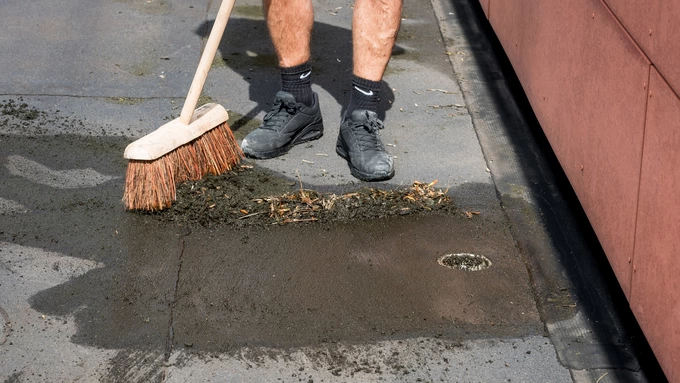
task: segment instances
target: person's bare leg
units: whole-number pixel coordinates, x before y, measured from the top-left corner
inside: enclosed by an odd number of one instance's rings
[[[294,96],[296,102],[309,106],[314,103],[314,95],[311,87],[312,77],[312,69],[310,59],[310,47],[311,33],[314,21],[314,14],[312,0],[263,0],[264,13],[270,34],[279,62],[281,77],[281,90]]]
[[[264,14],[273,44],[277,54],[280,66],[284,68],[296,66],[307,62],[310,58],[310,46],[311,34],[314,18],[312,0],[263,0]]]
[[[336,147],[337,154],[348,161],[352,176],[365,181],[378,181],[393,178],[394,171],[393,159],[385,149],[380,139],[378,130],[383,128],[383,124],[378,115],[381,81],[390,58],[399,28],[401,19],[402,0],[356,0],[353,15],[353,65],[352,88],[349,102],[341,125]]]
[[[402,0],[356,0],[353,15],[353,69],[352,90],[345,115],[348,119],[355,110],[366,110],[378,113],[380,95],[381,81],[390,58],[401,22]]]
[[[281,78],[281,91],[277,93],[271,108],[264,118],[261,126],[250,133],[242,140],[241,147],[247,157],[262,159],[272,158],[285,154],[293,146],[323,137],[323,123],[318,98],[311,88],[312,74],[310,59],[310,48],[311,32],[314,21],[312,0],[264,0],[263,5],[266,21],[279,62]]]
[[[400,25],[402,9],[402,0],[356,0],[353,15],[353,72],[359,77],[373,81],[381,81],[392,52]]]

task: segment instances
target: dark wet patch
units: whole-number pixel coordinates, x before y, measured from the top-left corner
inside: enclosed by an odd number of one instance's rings
[[[103,267],[94,269],[68,282],[40,292],[31,298],[30,304],[43,314],[61,316],[74,315],[78,328],[71,340],[75,343],[96,345],[109,348],[163,349],[167,338],[168,313],[177,274],[177,262],[180,252],[180,238],[183,234],[172,228],[162,227],[149,218],[124,212],[121,200],[126,163],[121,154],[129,139],[62,135],[29,137],[0,134],[0,196],[25,205],[28,213],[15,215],[10,219],[0,219],[0,241],[52,251],[67,256],[91,260],[101,263]],[[10,174],[4,165],[9,155],[21,156],[56,170],[91,168],[105,175],[120,177],[94,187],[71,189],[57,189],[35,183],[19,175]]]
[[[190,352],[210,351],[231,353],[245,347],[289,348],[333,344],[337,342],[360,343],[422,336],[456,340],[487,336],[510,336],[540,333],[541,325],[535,313],[525,270],[504,224],[478,218],[470,220],[459,215],[433,215],[400,217],[302,226],[275,226],[237,230],[221,229],[194,229],[185,241],[181,278],[178,287],[174,318],[175,347]],[[483,273],[470,273],[442,268],[437,262],[439,257],[451,250],[458,252],[471,251],[494,255],[494,267]]]
[[[218,221],[231,215],[210,214],[208,196],[215,199],[231,192],[221,208],[228,213],[232,200],[261,207],[254,198],[300,192],[299,182],[255,168],[180,186],[179,209],[185,202],[192,215],[177,209],[173,220],[163,221],[160,215],[126,213],[120,202],[125,164],[121,154],[128,140],[117,138],[90,138],[78,136],[34,137],[1,136],[0,159],[18,154],[54,169],[92,168],[103,174],[122,177],[91,188],[61,190],[37,185],[0,167],[0,176],[9,181],[0,185],[0,195],[27,206],[29,212],[0,222],[0,240],[100,262],[102,266],[37,294],[29,300],[33,309],[50,316],[73,316],[78,328],[71,342],[111,349],[141,350],[168,353],[168,344],[191,353],[238,352],[244,347],[286,348],[304,346],[326,346],[340,342],[352,344],[422,336],[456,340],[487,336],[511,336],[542,331],[528,289],[526,272],[504,222],[487,213],[468,219],[452,210],[423,212],[407,216],[390,215],[379,203],[354,216],[332,217],[313,224],[271,225],[270,217],[252,216],[229,224]],[[437,257],[452,251],[493,254],[495,266],[486,273],[465,273],[445,269],[437,264]],[[144,363],[136,353],[121,354],[114,364],[121,367]],[[352,370],[338,362],[342,375]],[[262,219],[261,224],[242,223],[250,219]],[[119,377],[125,368],[110,373]],[[208,220],[206,229],[199,220]],[[440,291],[456,292],[441,296]]]
[[[162,353],[143,351],[129,350],[120,350],[108,363],[108,367],[104,375],[99,382],[104,383],[116,383],[120,382],[141,383],[159,383],[164,381],[163,367],[164,361]]]
[[[382,218],[393,216],[417,214],[456,214],[456,208],[445,192],[430,185],[417,182],[412,187],[389,190],[366,188],[353,192],[339,195],[303,189],[296,181],[283,178],[267,170],[247,165],[218,176],[210,176],[196,182],[185,183],[177,187],[177,200],[170,209],[153,214],[159,221],[179,224],[191,227],[217,227],[225,225],[246,226],[263,226],[275,224],[326,223],[338,221],[342,222]]]

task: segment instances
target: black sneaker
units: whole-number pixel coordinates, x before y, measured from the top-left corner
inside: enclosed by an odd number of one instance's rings
[[[351,118],[345,120],[341,125],[336,147],[337,154],[348,161],[351,173],[355,177],[364,181],[377,181],[391,179],[395,174],[392,156],[387,153],[379,137],[379,130],[384,128],[383,122],[379,120],[375,112],[364,110],[356,110],[351,113]]]
[[[276,157],[287,153],[292,146],[323,137],[323,124],[319,106],[318,95],[313,92],[313,105],[309,106],[296,102],[295,97],[290,93],[279,91],[276,96],[273,106],[264,118],[263,124],[244,138],[241,145],[242,150],[246,156],[259,159],[266,159]]]

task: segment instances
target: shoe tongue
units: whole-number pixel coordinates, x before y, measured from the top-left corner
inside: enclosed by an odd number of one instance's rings
[[[360,110],[362,109],[358,110],[354,110],[351,115],[351,120],[356,123],[362,123],[368,121],[370,117],[377,118],[377,114],[374,112],[366,110]]]
[[[281,101],[285,103],[292,102],[296,102],[295,96],[292,94],[287,92],[281,91],[279,91],[276,95],[276,99]]]

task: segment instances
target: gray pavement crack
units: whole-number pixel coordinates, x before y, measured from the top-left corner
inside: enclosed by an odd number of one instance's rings
[[[167,377],[167,369],[170,365],[169,361],[173,351],[174,339],[174,309],[176,305],[178,297],[177,296],[181,275],[184,253],[186,246],[185,238],[191,234],[191,230],[186,233],[182,234],[179,239],[180,251],[178,261],[175,283],[173,287],[172,299],[169,305],[169,314],[168,329],[164,357],[164,361],[162,377],[162,381],[165,382]]]
[[[210,32],[212,23],[215,20],[211,20],[210,16],[210,9],[211,11],[213,1],[209,0],[206,5],[205,14],[205,23],[202,30],[200,35],[201,37],[202,42],[201,53],[202,53],[204,48],[207,41],[208,36]]]
[[[128,95],[122,96],[118,95],[114,96],[94,95],[84,95],[62,94],[34,93],[0,93],[0,97],[56,97],[75,98],[98,99],[125,98],[132,98],[142,100],[169,100],[184,99],[184,96],[149,96],[145,97],[133,96]]]
[[[7,312],[1,307],[0,308],[0,318],[1,316],[4,323],[2,323],[2,328],[0,328],[0,345],[1,345],[5,344],[11,333],[12,328],[12,324],[10,320],[10,318]]]

